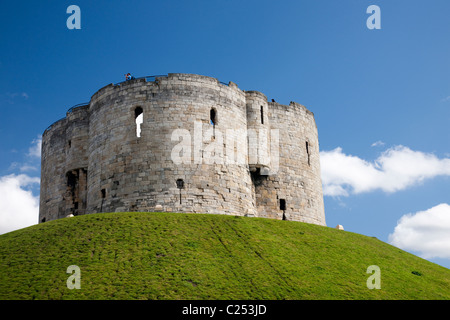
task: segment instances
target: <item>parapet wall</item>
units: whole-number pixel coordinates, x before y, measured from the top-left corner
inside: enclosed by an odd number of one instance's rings
[[[313,114],[297,103],[286,106],[268,102],[264,94],[254,91],[242,91],[232,82],[226,85],[211,77],[187,74],[171,74],[149,81],[138,79],[104,87],[93,95],[88,105],[73,109],[43,133],[42,157],[40,222],[80,214],[116,211],[155,211],[241,215],[302,221],[325,225],[319,162],[317,130]],[[141,124],[135,123],[138,116],[143,119]]]

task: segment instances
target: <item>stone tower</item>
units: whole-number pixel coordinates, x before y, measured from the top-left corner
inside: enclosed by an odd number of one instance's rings
[[[288,106],[268,101],[265,95],[256,91],[242,91],[232,82],[225,84],[212,77],[188,74],[169,74],[165,76],[146,77],[106,86],[95,93],[88,104],[71,108],[65,117],[46,128],[42,138],[41,184],[39,221],[43,222],[64,217],[70,214],[77,215],[103,212],[150,211],[227,214],[292,220],[325,225],[325,219],[320,170],[318,134],[313,113],[293,101]]]

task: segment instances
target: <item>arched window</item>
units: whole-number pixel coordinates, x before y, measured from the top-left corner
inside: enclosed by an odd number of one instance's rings
[[[261,124],[264,124],[264,113],[263,106],[260,107],[261,120]]]
[[[141,135],[141,125],[143,122],[143,109],[140,107],[136,107],[134,111],[135,111],[135,115],[136,131],[136,136],[139,138]]]

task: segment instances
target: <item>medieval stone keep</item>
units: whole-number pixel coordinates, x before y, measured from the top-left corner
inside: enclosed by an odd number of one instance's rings
[[[199,75],[170,73],[166,76],[145,77],[106,86],[95,93],[88,104],[70,108],[65,118],[53,123],[42,135],[41,189],[39,221],[43,222],[68,216],[104,212],[153,211],[222,214],[292,220],[325,225],[325,218],[320,171],[318,134],[313,113],[294,101],[287,105],[269,102],[264,94],[256,91],[244,91],[232,82],[225,84],[214,78]]]

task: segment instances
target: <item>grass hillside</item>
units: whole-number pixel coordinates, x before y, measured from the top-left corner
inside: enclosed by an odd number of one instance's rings
[[[427,261],[371,237],[325,227],[289,221],[204,214],[145,213],[104,213],[56,220],[0,235],[0,299],[272,299],[450,299],[450,270]],[[379,265],[381,272],[381,289],[368,289],[366,283],[369,276],[366,271],[370,265]],[[67,289],[66,282],[70,275],[66,271],[69,265],[78,265],[81,271],[81,289]]]

